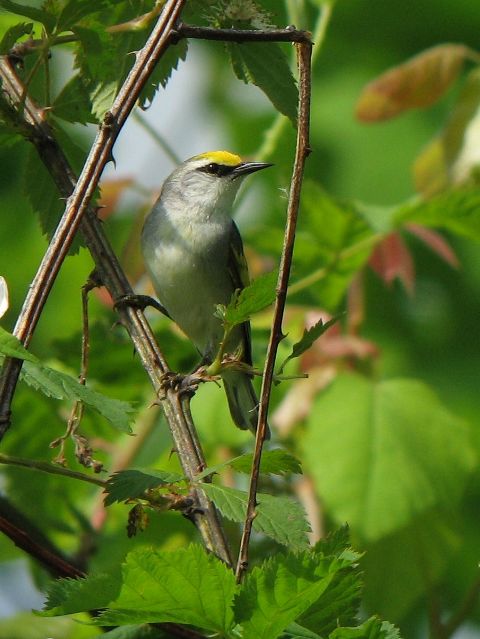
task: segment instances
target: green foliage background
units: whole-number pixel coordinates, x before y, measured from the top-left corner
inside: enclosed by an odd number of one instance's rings
[[[388,122],[365,125],[355,119],[355,105],[363,87],[374,77],[430,46],[455,41],[477,49],[480,18],[477,0],[409,0],[399,3],[376,0],[338,0],[314,67],[311,145],[292,280],[295,284],[323,267],[325,276],[291,294],[282,356],[300,335],[308,312],[360,309],[361,320],[353,329],[348,317],[342,320],[343,333],[372,343],[365,357],[350,349],[334,356],[313,350],[312,360],[302,359],[301,368],[311,373],[310,380],[282,384],[274,389],[273,412],[288,393],[298,407],[303,401],[309,414],[290,421],[288,433],[277,429],[278,440],[299,457],[321,506],[320,526],[327,532],[348,521],[354,546],[365,552],[362,563],[365,575],[364,610],[398,624],[404,637],[421,637],[433,609],[453,615],[478,585],[480,481],[478,471],[480,405],[478,391],[480,344],[478,325],[480,298],[478,209],[472,204],[478,193],[475,179],[457,195],[451,189],[428,211],[407,209],[415,192],[412,166],[423,149],[445,126],[471,66],[464,71],[443,98],[426,110],[411,110]],[[132,540],[125,537],[126,506],[119,504],[109,507],[106,523],[102,523],[99,490],[87,484],[8,466],[4,474],[10,500],[37,522],[66,553],[85,555],[92,570],[109,572],[133,548],[140,553],[151,544],[163,550],[176,549],[196,538],[192,525],[174,512],[152,513],[149,528]],[[264,139],[277,115],[260,91],[261,108],[251,108],[238,97],[243,87],[234,77],[222,44],[201,43],[207,65],[206,108],[212,125],[219,121],[228,134],[222,145],[252,158],[269,147],[276,168],[262,174],[255,215],[246,213],[241,226],[254,274],[275,266],[280,251],[285,204],[281,189],[288,188],[295,134],[287,120],[276,137]],[[82,426],[109,472],[120,466],[126,453],[131,466],[179,470],[165,425],[156,409],[151,409],[152,393],[121,327],[111,328],[116,316],[95,295],[91,298],[92,346],[90,372],[95,388],[119,399],[133,401],[138,412],[134,429],[136,441],[111,429],[107,422],[87,411]],[[10,330],[47,244],[27,194],[37,178],[25,144],[0,144],[0,273],[9,282],[11,306],[1,325]],[[77,374],[80,348],[80,290],[93,266],[87,252],[80,248],[79,254],[68,258],[55,285],[30,348],[51,366]],[[45,399],[22,384],[14,400],[14,424],[4,440],[4,453],[48,461],[56,454],[47,445],[62,434],[69,406]],[[222,392],[210,383],[193,400],[193,410],[210,465],[251,448],[251,439],[231,426]],[[415,264],[414,288],[410,294],[397,279],[388,287],[366,264],[372,250],[369,237],[398,227]],[[461,267],[454,269],[404,228],[401,216],[440,229],[456,253]],[[265,1],[277,25],[293,23],[312,30],[323,2]],[[152,316],[171,368],[187,371],[195,364],[195,354],[166,321]],[[119,254],[149,203],[148,193],[139,207],[124,206],[123,214],[110,216],[104,226]],[[50,627],[51,619],[36,619],[29,636],[96,636],[96,629]],[[260,367],[267,339],[268,314],[261,314],[254,320],[254,357]],[[328,388],[313,387],[309,400],[300,389],[333,368],[336,378]],[[0,637],[21,636],[30,620],[0,622]],[[345,296],[354,275],[362,271],[359,306]],[[5,537],[0,539],[0,559],[7,561],[22,555]],[[253,547],[256,560],[279,547],[261,537]],[[460,232],[451,221],[469,205],[473,212]],[[465,617],[478,633],[480,608],[473,604]],[[133,250],[126,265],[134,279],[138,274],[139,258]],[[16,22],[15,17],[0,10],[0,32]],[[348,259],[334,260],[343,249],[359,244],[360,248]],[[84,129],[72,131],[78,144],[85,146],[89,134]],[[281,479],[281,489],[295,494],[297,482]],[[47,575],[33,567],[38,587],[44,588]],[[226,523],[232,539],[238,540],[237,524]],[[66,447],[69,466],[77,468],[71,448]],[[279,485],[267,478],[264,489],[269,493]],[[298,363],[290,363],[287,372],[298,373]],[[53,53],[53,69],[62,66]]]

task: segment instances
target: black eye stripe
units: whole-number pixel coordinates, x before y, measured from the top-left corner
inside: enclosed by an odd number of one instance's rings
[[[210,163],[203,167],[199,167],[198,170],[206,173],[211,175],[215,175],[221,177],[232,173],[235,167],[234,166],[230,166],[214,163]]]

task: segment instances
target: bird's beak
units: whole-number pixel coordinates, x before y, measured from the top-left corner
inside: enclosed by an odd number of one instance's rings
[[[238,177],[247,175],[254,172],[267,168],[274,165],[272,163],[252,162],[243,162],[234,168],[231,174],[234,179]]]

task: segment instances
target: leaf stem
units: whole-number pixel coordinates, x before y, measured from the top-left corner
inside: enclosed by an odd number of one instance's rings
[[[90,475],[69,469],[46,462],[16,457],[3,454],[0,453],[0,463],[2,464],[13,465],[28,468],[50,474],[60,475],[89,483],[105,488],[108,485],[106,481]]]
[[[296,227],[300,202],[300,196],[305,162],[311,150],[309,144],[310,103],[311,91],[311,64],[312,44],[303,42],[296,45],[299,71],[299,97],[297,143],[291,183],[284,240],[277,285],[277,292],[272,325],[268,347],[259,406],[259,413],[255,445],[255,450],[250,481],[247,509],[236,569],[236,580],[240,583],[248,567],[249,543],[254,519],[256,515],[256,498],[263,445],[267,431],[267,416],[272,384],[274,377],[274,366],[279,343],[283,339],[282,324],[293,254]]]

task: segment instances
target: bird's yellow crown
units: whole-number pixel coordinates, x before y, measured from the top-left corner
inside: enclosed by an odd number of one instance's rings
[[[207,152],[197,155],[194,159],[206,159],[221,165],[230,166],[236,166],[242,163],[242,158],[237,155],[227,151],[213,151]]]

